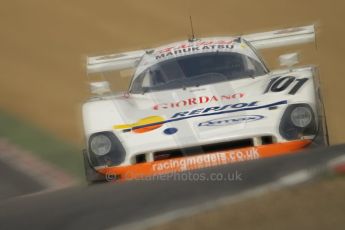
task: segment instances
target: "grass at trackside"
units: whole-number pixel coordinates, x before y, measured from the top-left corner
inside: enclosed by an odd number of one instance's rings
[[[79,149],[75,146],[60,140],[45,131],[11,116],[3,111],[0,111],[0,137],[3,137],[20,147],[31,152],[42,159],[47,161],[53,164],[78,178],[83,178],[83,167],[82,156]]]

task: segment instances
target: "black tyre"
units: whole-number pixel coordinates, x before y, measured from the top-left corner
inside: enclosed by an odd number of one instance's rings
[[[83,150],[83,152],[84,166],[86,179],[89,184],[93,184],[97,183],[106,182],[106,178],[105,175],[102,174],[97,172],[92,166],[88,158],[86,150]]]

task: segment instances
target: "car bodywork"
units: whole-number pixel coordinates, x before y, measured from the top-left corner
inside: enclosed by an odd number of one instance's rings
[[[314,40],[315,35],[314,26],[308,26],[235,37],[220,37],[196,39],[174,43],[151,50],[145,50],[87,58],[87,73],[95,73],[132,68],[136,69],[128,92],[121,94],[112,94],[107,88],[107,83],[92,83],[93,90],[97,95],[83,104],[83,119],[87,147],[84,152],[87,180],[93,181],[116,178],[122,180],[195,169],[295,152],[313,143],[327,143],[324,115],[320,96],[316,66],[308,66],[295,68],[289,67],[275,71],[269,71],[256,50],[310,42]]]

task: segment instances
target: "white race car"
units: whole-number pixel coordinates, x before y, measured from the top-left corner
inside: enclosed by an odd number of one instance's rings
[[[306,147],[312,143],[327,144],[324,116],[315,66],[292,68],[298,62],[297,54],[280,55],[281,64],[287,66],[280,70],[270,72],[256,50],[305,43],[314,41],[315,36],[314,25],[235,37],[217,37],[188,40],[166,45],[152,50],[144,50],[87,58],[87,72],[91,74],[135,68],[135,72],[127,93],[113,94],[107,81],[91,82],[91,91],[96,95],[83,104],[83,120],[87,146],[84,152],[84,159],[87,181],[92,182],[108,179],[125,180],[219,165],[291,153]]]

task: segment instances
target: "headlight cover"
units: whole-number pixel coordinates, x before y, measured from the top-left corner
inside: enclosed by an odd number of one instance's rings
[[[288,140],[295,140],[300,139],[304,136],[316,135],[317,131],[317,125],[315,116],[313,111],[310,105],[306,104],[292,104],[294,105],[289,105],[285,111],[281,121],[279,129],[281,136]]]
[[[110,138],[103,134],[101,134],[93,136],[90,142],[90,145],[92,152],[99,156],[102,156],[107,154],[110,152],[112,144]]]
[[[105,166],[103,165],[111,166],[115,166],[120,164],[124,161],[126,156],[126,152],[120,140],[116,137],[114,133],[110,131],[105,131],[103,132],[99,132],[91,135],[88,140],[88,151],[90,162],[93,166]]]
[[[299,106],[294,108],[291,113],[291,120],[293,124],[297,127],[304,128],[308,126],[312,120],[313,116],[312,115],[312,111],[308,108],[303,106]]]

